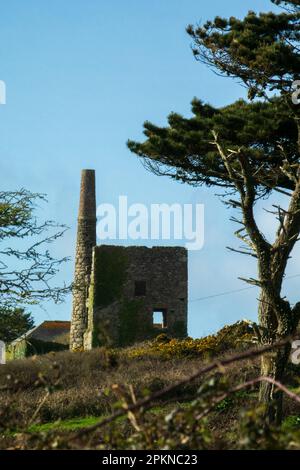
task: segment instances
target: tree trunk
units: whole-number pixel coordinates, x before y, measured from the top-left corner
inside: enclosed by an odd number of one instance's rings
[[[282,420],[283,402],[283,396],[281,391],[277,389],[274,385],[268,382],[261,382],[259,396],[260,403],[265,406],[265,416],[268,424],[280,424]],[[261,375],[269,377],[277,381],[282,382],[284,379],[286,368],[289,358],[290,350],[290,346],[289,342],[286,346],[275,352],[264,355],[261,360]]]
[[[290,312],[286,312],[285,320],[279,324],[275,313],[267,294],[262,290],[260,297],[259,312],[259,316],[261,331],[261,340],[263,345],[271,344],[277,341],[294,334],[294,326],[291,320]],[[283,396],[281,391],[277,389],[273,384],[266,382],[261,382],[259,396],[260,403],[265,406],[265,416],[268,424],[280,424],[282,419],[282,414]],[[263,355],[261,359],[261,375],[269,377],[280,382],[284,381],[285,372],[289,359],[291,346],[288,342],[287,345],[270,353]]]

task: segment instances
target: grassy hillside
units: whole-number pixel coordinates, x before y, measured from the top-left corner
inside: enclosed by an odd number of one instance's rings
[[[260,423],[262,410],[257,408],[257,386],[241,390],[222,399],[223,394],[232,388],[259,375],[259,359],[252,360],[248,359],[184,384],[151,403],[150,411],[145,412],[141,409],[88,434],[76,437],[75,433],[80,429],[93,425],[117,410],[190,376],[214,358],[220,358],[248,348],[253,338],[253,332],[247,323],[240,322],[232,326],[223,328],[217,335],[195,340],[171,340],[163,335],[150,342],[119,350],[96,349],[82,353],[57,352],[12,362],[0,367],[0,447],[35,448],[71,447],[104,448],[196,448],[251,448],[257,444],[261,448],[287,446],[287,438],[297,442],[300,425],[300,405],[288,398],[285,402],[285,421],[282,429],[262,430]],[[297,390],[299,370],[291,367],[286,382],[292,389]]]

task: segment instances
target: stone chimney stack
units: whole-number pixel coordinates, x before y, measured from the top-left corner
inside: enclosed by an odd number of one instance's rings
[[[70,348],[72,351],[83,349],[84,345],[84,336],[87,326],[87,298],[91,272],[93,247],[96,245],[96,207],[95,184],[95,170],[82,170],[81,179],[80,199],[78,216],[77,239],[75,265],[75,271],[73,295],[73,302],[72,317],[70,335]]]

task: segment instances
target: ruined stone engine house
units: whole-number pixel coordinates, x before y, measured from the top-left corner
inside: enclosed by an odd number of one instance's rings
[[[125,346],[165,333],[172,337],[185,337],[187,333],[187,298],[188,294],[187,283],[187,249],[180,247],[160,247],[100,245],[96,247],[96,215],[95,174],[94,170],[83,170],[81,180],[80,202],[79,206],[73,299],[73,305],[70,338],[70,350],[86,350],[102,345],[117,347]]]

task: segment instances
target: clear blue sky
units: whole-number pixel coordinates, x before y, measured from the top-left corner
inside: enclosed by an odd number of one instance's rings
[[[249,10],[270,10],[273,6],[269,0],[214,0],[207,2],[196,0],[53,0],[47,2],[38,0],[11,0],[1,5],[0,26],[0,79],[5,81],[7,86],[7,104],[0,107],[1,136],[0,143],[0,168],[1,188],[9,190],[24,187],[30,190],[47,193],[49,202],[41,214],[47,218],[53,218],[70,226],[70,231],[56,246],[56,255],[70,255],[72,260],[60,273],[58,280],[72,281],[80,172],[82,168],[95,168],[97,173],[97,202],[115,202],[120,194],[128,195],[129,202],[151,203],[196,202],[205,203],[205,244],[201,252],[191,252],[189,271],[189,294],[192,299],[246,286],[236,277],[256,274],[249,259],[227,252],[225,247],[236,243],[232,234],[234,227],[228,220],[230,214],[215,196],[213,190],[191,188],[148,173],[126,147],[126,139],[142,139],[142,124],[146,119],[162,125],[168,113],[173,110],[189,116],[191,99],[196,96],[217,106],[224,105],[244,95],[244,90],[232,80],[218,77],[205,67],[194,60],[190,50],[190,41],[185,32],[186,24],[212,19],[215,15],[241,17]],[[256,292],[255,288],[246,292],[189,303],[189,332],[193,337],[215,331],[223,325],[244,318],[256,319]],[[70,319],[71,298],[62,305],[44,304],[45,310],[34,308],[36,323],[46,319]],[[297,299],[299,279],[287,281],[287,291],[292,301]],[[272,229],[272,220],[265,220],[262,210],[258,216],[268,231]],[[288,274],[299,273],[297,252]]]

